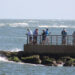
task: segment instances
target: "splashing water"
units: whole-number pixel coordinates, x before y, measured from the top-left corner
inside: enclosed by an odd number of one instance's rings
[[[0,56],[0,61],[7,62],[8,62],[8,59],[5,57]]]

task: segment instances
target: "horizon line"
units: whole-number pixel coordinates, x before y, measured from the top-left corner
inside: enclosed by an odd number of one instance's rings
[[[53,19],[48,19],[36,18],[0,18],[0,20],[6,20],[4,19],[9,20],[16,20],[14,19],[19,20],[25,20],[23,19],[28,20],[75,20],[75,19],[59,19],[61,18]]]

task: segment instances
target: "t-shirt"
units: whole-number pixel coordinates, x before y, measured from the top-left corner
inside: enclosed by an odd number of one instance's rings
[[[49,33],[47,29],[46,31],[46,35],[49,35]]]
[[[66,37],[67,33],[66,31],[62,31],[62,33],[61,33],[63,37]]]
[[[30,36],[33,34],[31,30],[28,32],[29,37]]]
[[[38,34],[39,33],[35,30],[33,33],[34,36],[37,36]]]
[[[46,33],[44,31],[42,34],[42,40],[45,40],[46,38]]]

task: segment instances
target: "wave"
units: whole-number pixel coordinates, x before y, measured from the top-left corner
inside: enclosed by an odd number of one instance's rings
[[[23,51],[23,50],[18,48],[15,48],[11,49],[4,49],[6,50],[2,49],[4,50],[0,49],[0,51],[3,51],[7,52],[5,51],[10,52],[16,52]]]
[[[33,25],[29,25],[28,23],[24,22],[22,23],[0,23],[0,27],[8,26],[11,27],[26,27],[31,28],[35,27],[44,28],[75,28],[75,25],[35,25],[37,26]],[[30,22],[36,22],[38,21],[29,20],[31,21],[27,21]]]
[[[37,64],[32,64],[28,63],[18,62],[10,61],[5,57],[0,56],[0,62],[4,62],[16,64],[22,64],[32,66],[43,66],[45,65]]]
[[[0,27],[2,27],[6,25],[4,23],[0,23]]]
[[[15,49],[5,50],[7,51],[14,52],[18,52],[23,50],[18,48],[17,48],[13,48]]]
[[[9,27],[29,27],[28,23],[12,23],[7,25],[11,26]]]
[[[29,27],[28,23],[0,23],[0,27],[8,26],[13,27]]]
[[[0,61],[7,62],[8,62],[8,59],[5,57],[0,56]]]
[[[53,26],[49,25],[41,25],[37,27],[42,28],[75,28],[75,26],[71,26],[65,25],[51,25]]]
[[[18,62],[10,61],[5,57],[0,56],[0,62],[5,62],[17,64],[22,64],[26,65],[24,64],[31,66],[43,66],[45,65],[38,64],[34,64],[28,63]]]
[[[0,56],[0,62],[5,62],[18,64],[26,64],[22,62],[18,62],[10,61],[5,57]]]

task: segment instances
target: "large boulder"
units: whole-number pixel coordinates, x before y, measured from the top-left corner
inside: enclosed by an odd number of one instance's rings
[[[42,60],[42,64],[46,65],[51,66],[53,65],[53,61],[56,59],[51,58],[48,56],[43,56]]]
[[[21,60],[26,63],[32,63],[37,64],[41,64],[40,56],[38,55],[31,55],[33,56],[21,57]]]
[[[15,57],[9,57],[8,60],[10,61],[21,62],[21,61],[18,57],[14,56]]]

